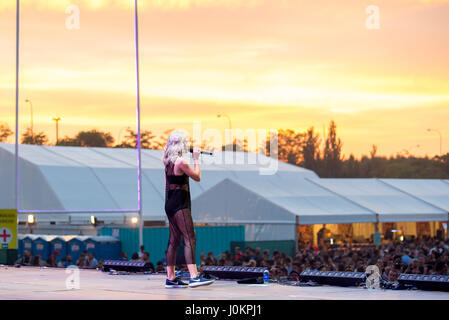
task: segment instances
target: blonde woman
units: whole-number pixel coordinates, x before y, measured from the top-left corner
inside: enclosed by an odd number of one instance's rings
[[[194,169],[191,167],[183,156],[189,151],[189,145],[185,134],[179,131],[175,131],[169,137],[164,151],[163,162],[165,166],[165,209],[169,222],[169,242],[166,256],[167,266],[167,271],[166,288],[179,288],[203,286],[212,284],[213,280],[203,278],[199,275],[196,264],[196,257],[195,252],[196,240],[191,212],[191,203],[189,183],[189,177],[198,182],[201,180],[201,172],[199,162],[200,149],[193,148]],[[176,256],[182,237],[184,238],[184,252],[186,263],[190,273],[190,277],[189,284],[183,282],[179,277],[175,277]]]

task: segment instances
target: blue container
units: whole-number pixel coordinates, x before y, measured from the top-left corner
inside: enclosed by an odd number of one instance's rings
[[[93,253],[98,262],[101,258],[101,260],[109,260],[107,259],[115,260],[119,260],[121,251],[121,241],[111,236],[94,236],[88,238],[84,240],[85,247],[89,255]]]
[[[41,255],[41,261],[46,261],[50,254],[50,244],[47,240],[49,239],[49,237],[43,236],[38,236],[33,240],[32,245],[33,256],[39,255]]]
[[[20,260],[23,256],[23,240],[25,236],[26,235],[20,235],[20,233],[17,237],[18,245],[18,257]]]
[[[33,240],[37,237],[30,235],[26,235],[22,238],[21,243],[22,241],[22,256],[26,251],[28,252],[32,255],[34,255],[33,248]]]
[[[50,254],[52,254],[56,251],[59,253],[56,257],[56,261],[59,262],[62,258],[66,258],[66,256],[68,253],[68,246],[67,242],[74,238],[76,236],[57,236],[50,241]]]
[[[47,260],[47,259],[50,254],[50,243],[48,243],[46,238],[43,236],[37,236],[33,241],[33,246],[32,244],[33,252],[33,253],[36,257],[39,253],[41,256],[41,261],[43,261]]]
[[[79,258],[82,252],[86,250],[84,242],[87,238],[90,238],[87,236],[78,236],[71,239],[67,242],[67,252],[71,257],[73,264],[76,264],[76,262]]]

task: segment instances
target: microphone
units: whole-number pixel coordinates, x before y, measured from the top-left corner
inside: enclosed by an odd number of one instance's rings
[[[213,152],[211,151],[200,150],[200,154],[213,155]],[[190,147],[190,153],[193,153],[193,147]]]

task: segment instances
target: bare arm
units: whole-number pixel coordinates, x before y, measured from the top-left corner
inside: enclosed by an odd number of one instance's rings
[[[201,178],[201,172],[199,162],[199,150],[195,148],[193,153],[194,163],[194,168],[193,168],[189,165],[185,159],[180,158],[177,162],[179,170],[186,174],[195,181],[200,182]]]

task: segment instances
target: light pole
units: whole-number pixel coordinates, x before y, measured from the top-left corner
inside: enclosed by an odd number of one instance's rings
[[[226,114],[218,114],[217,116],[218,118],[225,117],[228,119],[229,125],[229,129],[232,130],[231,120],[230,117]]]
[[[52,120],[55,121],[56,125],[56,141],[55,145],[57,145],[59,140],[58,131],[58,124],[60,120],[61,120],[63,119],[59,116],[55,117],[52,117]]]
[[[33,107],[32,103],[30,99],[26,99],[25,102],[28,102],[30,105],[30,114],[31,120],[30,118],[31,134],[34,142],[34,131],[33,127],[34,129],[33,112]]]
[[[434,131],[438,133],[440,137],[440,157],[442,154],[442,135],[440,131],[435,129],[430,129],[430,128],[426,130],[429,132]]]

